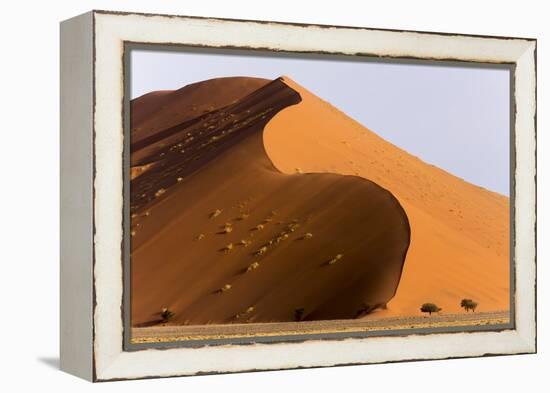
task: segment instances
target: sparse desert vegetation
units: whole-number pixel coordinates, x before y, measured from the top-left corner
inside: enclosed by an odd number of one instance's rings
[[[293,221],[292,223],[287,226],[287,227],[290,232],[295,232],[300,226],[300,225],[297,221]]]
[[[267,246],[264,246],[262,247],[258,250],[257,250],[255,254],[258,255],[264,255],[267,251]]]
[[[214,211],[210,213],[210,218],[214,218],[219,216],[222,212],[222,210],[221,209],[218,209],[214,210]]]
[[[237,218],[237,220],[241,221],[246,219],[251,215],[248,213],[241,213]]]
[[[225,324],[211,325],[207,327],[203,325],[185,326],[190,324],[184,322],[182,326],[171,326],[136,328],[132,328],[132,342],[138,343],[155,342],[171,342],[185,337],[208,334],[213,338],[231,338],[242,337],[243,331],[260,335],[285,334],[289,335],[310,333],[311,334],[329,331],[334,332],[347,332],[351,331],[366,332],[425,328],[438,328],[451,326],[460,327],[468,327],[492,325],[496,326],[509,323],[509,312],[502,312],[434,315],[429,318],[422,316],[394,317],[370,319],[362,318],[350,320],[297,321],[294,314],[291,322],[253,324],[246,318],[253,314],[255,310],[249,313],[244,310],[239,315],[235,315],[231,324]]]
[[[479,304],[471,299],[462,299],[460,306],[466,310],[466,312],[469,312],[470,310],[474,313],[476,309],[478,305]]]
[[[302,309],[299,320],[355,318],[359,308],[363,315],[370,314],[372,305],[387,302],[390,295],[368,294],[363,300],[347,294],[330,305],[325,302],[327,295],[344,292],[349,281],[361,277],[366,281],[355,293],[367,293],[373,282],[396,282],[409,280],[405,286],[401,284],[395,295],[387,312],[380,310],[372,316],[402,312],[419,315],[418,308],[425,299],[432,300],[448,312],[459,312],[468,319],[476,308],[459,308],[460,298],[452,298],[438,289],[449,285],[449,292],[472,296],[483,305],[483,310],[503,310],[491,289],[476,292],[473,287],[479,262],[476,244],[472,244],[472,259],[464,262],[468,269],[457,263],[464,258],[458,247],[445,239],[454,239],[453,219],[459,219],[464,233],[473,226],[490,229],[478,235],[482,242],[493,241],[481,251],[491,269],[499,263],[490,253],[494,250],[505,257],[506,244],[481,215],[468,224],[469,207],[461,204],[460,195],[468,195],[474,204],[493,207],[502,202],[497,196],[491,195],[492,204],[463,190],[464,183],[448,181],[444,189],[436,187],[446,173],[435,172],[417,159],[409,159],[406,152],[400,152],[400,166],[395,165],[387,152],[396,149],[356,123],[356,128],[367,135],[360,141],[351,134],[344,114],[338,114],[340,122],[327,122],[328,131],[314,132],[308,128],[294,135],[279,127],[264,133],[262,127],[275,125],[278,118],[315,102],[316,98],[305,92],[300,103],[297,93],[283,83],[270,83],[264,95],[270,97],[269,103],[249,101],[248,94],[264,87],[257,81],[247,79],[242,85],[257,86],[243,95],[234,113],[230,101],[238,97],[239,85],[226,90],[217,87],[194,96],[195,113],[186,118],[184,101],[170,103],[174,119],[158,119],[144,113],[148,123],[132,133],[133,141],[143,140],[143,148],[131,152],[132,168],[152,162],[154,166],[131,181],[132,230],[138,233],[131,241],[132,273],[132,323],[141,325],[153,318],[158,319],[158,305],[168,305],[175,314],[169,326],[234,323],[235,314],[245,314],[252,301],[259,311],[252,318],[244,317],[238,323],[285,321],[296,321],[296,310]],[[418,249],[418,239],[425,241],[431,227],[442,231],[442,249],[449,250],[448,255],[435,258],[459,272],[463,288],[452,287],[451,279],[442,275],[440,283],[433,279],[431,261],[426,261],[432,250]],[[167,138],[161,137],[169,122],[186,125]],[[429,289],[410,290],[416,276],[429,277],[423,281]],[[273,108],[274,121],[257,122],[267,107]],[[210,296],[224,285],[234,285],[233,291],[221,296]],[[311,147],[312,154],[293,154],[290,143],[301,149]],[[415,260],[402,270],[403,254]],[[323,119],[327,112],[320,106],[315,112]],[[164,190],[168,197],[155,198],[157,190]],[[303,168],[304,176],[295,176],[295,168]],[[143,218],[145,209],[152,209],[151,217]],[[385,190],[379,199],[377,182]],[[236,94],[224,103],[223,94]],[[209,113],[210,100],[219,100]],[[450,220],[449,229],[437,220]],[[350,141],[349,147],[337,143],[343,139]],[[411,236],[406,218],[416,232]],[[305,115],[300,121],[318,121]],[[402,277],[384,277],[402,271]],[[300,295],[307,292],[309,297],[300,301]],[[346,176],[354,171],[363,177]],[[375,263],[392,268],[374,268]],[[367,298],[370,305],[358,306]],[[330,129],[342,130],[336,136]],[[412,252],[407,253],[410,239]],[[410,188],[414,181],[418,189]]]
[[[248,316],[255,311],[255,307],[253,306],[251,306],[242,312],[235,315],[235,319],[240,319]]]
[[[160,314],[162,322],[165,323],[171,320],[175,315],[175,313],[167,308],[162,308]]]
[[[167,189],[161,188],[159,189],[155,192],[155,197],[159,197],[165,193]]]
[[[219,293],[223,293],[228,291],[232,289],[232,285],[230,284],[226,284],[222,286],[218,291]]]
[[[232,232],[233,230],[233,228],[231,224],[230,223],[226,223],[223,227],[222,231],[220,232],[223,234],[227,234]]]
[[[225,253],[229,253],[234,247],[233,243],[230,243],[228,244],[220,250],[223,251]]]
[[[430,316],[432,313],[436,313],[441,311],[442,309],[435,304],[433,303],[425,303],[421,305],[420,311],[424,313],[428,313]]]
[[[332,258],[328,261],[328,265],[333,265],[335,264],[343,258],[343,254],[337,254],[336,256]]]
[[[252,263],[247,267],[246,272],[248,272],[252,271],[256,269],[260,266],[259,262],[254,262]]]
[[[294,320],[298,322],[303,320],[305,312],[305,308],[299,308],[294,310]]]
[[[241,240],[236,244],[238,245],[246,247],[250,245],[252,242],[252,241],[247,239],[243,239]]]

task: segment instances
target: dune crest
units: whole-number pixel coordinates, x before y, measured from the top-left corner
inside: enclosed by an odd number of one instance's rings
[[[298,105],[283,109],[265,128],[264,141],[267,153],[274,165],[283,173],[293,173],[297,167],[303,172],[348,174],[370,179],[396,196],[408,215],[411,227],[411,242],[402,278],[396,295],[388,305],[388,309],[377,314],[382,316],[405,315],[417,315],[421,304],[429,301],[437,303],[446,312],[461,312],[460,303],[461,298],[475,298],[481,311],[509,310],[510,271],[509,256],[509,198],[471,184],[417,158],[388,142],[289,78],[283,77],[285,83],[300,94],[302,102]]]

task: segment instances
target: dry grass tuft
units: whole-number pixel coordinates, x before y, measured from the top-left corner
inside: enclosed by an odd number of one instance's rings
[[[205,237],[205,235],[201,233],[201,234],[198,235],[196,239],[196,240],[200,241],[201,240]]]
[[[261,247],[258,251],[257,250],[255,254],[258,255],[263,255],[267,252],[267,248],[268,247],[265,246]]]
[[[260,262],[254,262],[252,263],[247,267],[246,272],[249,272],[254,270],[258,268],[260,264],[258,263]]]
[[[241,240],[236,244],[239,245],[246,247],[249,246],[252,242],[251,240],[243,239],[244,240]]]
[[[237,220],[242,221],[246,219],[250,216],[248,213],[242,213],[238,218],[237,216]]]
[[[235,246],[231,243],[230,243],[223,248],[222,249],[223,252],[227,253],[231,251],[234,247]]]
[[[223,293],[229,291],[232,287],[232,285],[230,284],[226,284],[220,288],[219,291],[221,293]]]
[[[233,230],[233,228],[231,224],[230,223],[226,223],[223,227],[221,233],[226,234],[231,233]]]
[[[158,192],[155,193],[155,197],[159,197],[165,193],[166,191],[166,190],[162,188],[156,191]]]
[[[254,306],[250,306],[244,311],[240,313],[235,315],[235,319],[239,319],[245,317],[255,311],[255,307]]]
[[[210,217],[211,219],[216,217],[220,215],[222,212],[222,210],[220,209],[216,209],[216,210],[211,213],[210,212]]]
[[[289,223],[288,227],[287,227],[290,232],[292,232],[296,231],[296,229],[300,227],[300,224],[296,222],[294,222],[290,224]]]
[[[342,259],[343,255],[344,254],[337,254],[335,257],[328,261],[328,265],[332,265],[336,263],[340,260]]]
[[[279,233],[279,234],[275,239],[275,243],[280,243],[280,242],[285,240],[289,238],[289,234],[285,231],[283,231]]]

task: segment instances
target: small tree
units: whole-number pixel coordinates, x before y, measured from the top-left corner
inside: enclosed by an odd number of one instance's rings
[[[299,309],[295,309],[294,316],[296,321],[302,321],[303,317],[304,317],[305,309],[303,308],[297,308]]]
[[[479,304],[471,299],[462,299],[461,304],[460,304],[462,308],[464,308],[468,313],[471,309],[473,313]]]
[[[162,319],[162,322],[165,323],[172,319],[174,316],[176,314],[167,308],[163,308],[160,314]]]
[[[442,309],[435,304],[433,303],[425,303],[421,306],[420,311],[424,313],[429,313],[430,316],[432,313],[441,311]]]

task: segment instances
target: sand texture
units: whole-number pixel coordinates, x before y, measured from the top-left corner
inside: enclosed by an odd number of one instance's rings
[[[131,255],[132,323],[135,327],[159,324],[160,312],[164,306],[175,314],[169,324],[190,324],[287,321],[355,318],[385,304],[395,295],[410,239],[410,230],[406,214],[392,194],[371,181],[358,176],[327,173],[282,173],[273,166],[264,149],[263,129],[281,109],[300,104],[300,94],[278,79],[227,105],[195,118],[151,132],[147,129],[138,130],[148,136],[132,144],[133,164],[143,169],[131,181],[132,247]],[[220,79],[211,86],[203,85],[203,95],[196,95],[193,102],[200,102],[220,93]],[[162,93],[163,105],[170,105]],[[233,86],[238,80],[229,80]]]
[[[376,134],[308,91],[289,78],[284,78],[286,83],[299,93],[302,99],[300,105],[286,108],[269,123],[264,134],[266,150],[274,165],[284,173],[292,173],[298,166],[303,172],[352,174],[369,179],[392,192],[406,211],[411,227],[411,241],[401,281],[396,295],[383,311],[383,315],[419,315],[420,304],[433,301],[447,313],[461,313],[460,302],[463,298],[474,298],[479,304],[478,311],[496,311],[509,309],[510,288],[509,235],[509,198],[474,185],[423,161],[381,138]]]
[[[181,325],[265,322],[282,322],[420,316],[420,304],[433,301],[447,313],[461,313],[460,299],[473,298],[479,303],[478,311],[493,312],[509,309],[509,199],[466,182],[394,146],[287,77],[272,80],[240,77],[215,79],[190,85],[178,90],[149,93],[132,101],[131,168],[131,326],[144,327],[162,324],[161,309],[167,308],[174,313],[166,325]]]

